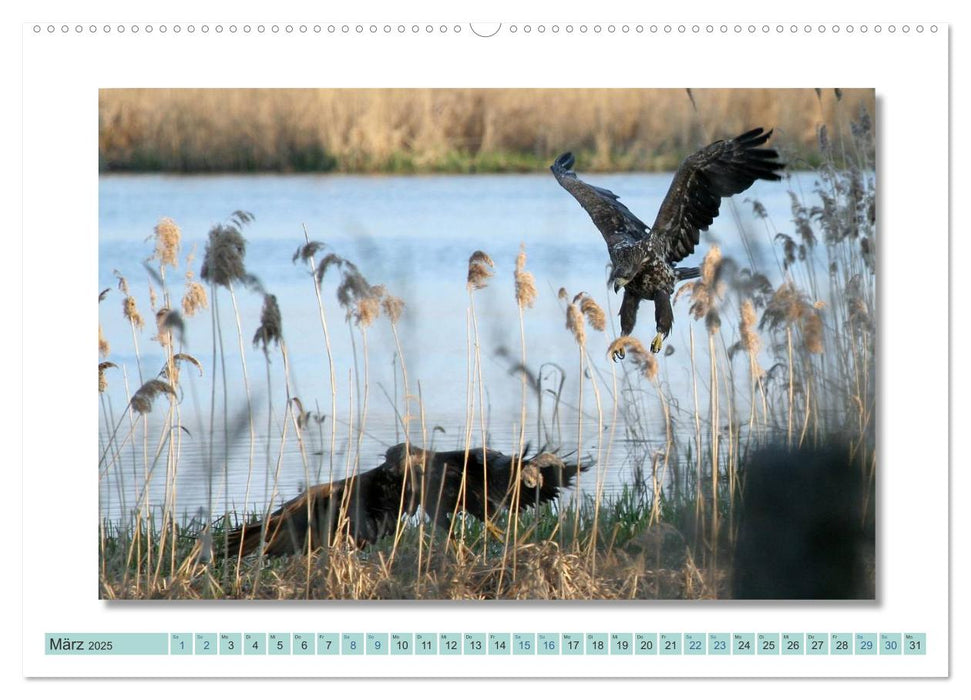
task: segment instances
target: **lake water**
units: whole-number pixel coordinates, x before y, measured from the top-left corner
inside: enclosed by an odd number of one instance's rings
[[[621,298],[606,287],[608,257],[602,237],[575,201],[548,174],[452,176],[101,176],[100,183],[99,289],[112,288],[99,310],[103,333],[111,345],[108,389],[100,402],[102,449],[117,422],[120,440],[130,431],[124,410],[131,392],[163,367],[163,355],[156,341],[144,262],[153,253],[152,229],[161,217],[171,217],[182,229],[180,267],[165,272],[175,306],[182,299],[186,254],[195,247],[192,269],[197,277],[209,229],[238,209],[252,212],[256,219],[242,231],[248,242],[245,265],[278,300],[289,357],[292,392],[307,408],[328,415],[323,425],[311,431],[302,454],[292,432],[281,442],[286,398],[281,354],[273,347],[268,371],[263,352],[250,343],[259,322],[262,297],[243,288],[237,293],[257,437],[251,451],[248,426],[226,449],[208,443],[213,371],[212,307],[187,321],[183,349],[201,362],[204,376],[185,363],[179,405],[182,425],[175,511],[191,515],[209,507],[262,508],[270,495],[292,497],[308,482],[343,477],[347,465],[359,458],[361,470],[380,465],[385,448],[403,439],[394,406],[402,407],[403,388],[389,322],[381,317],[368,330],[368,402],[363,434],[358,441],[363,395],[363,339],[336,302],[337,272],[330,272],[322,285],[337,385],[337,451],[330,457],[331,381],[313,283],[305,265],[290,260],[304,240],[304,227],[330,251],[355,263],[371,284],[381,284],[407,304],[397,328],[412,394],[421,393],[426,439],[415,421],[410,439],[445,450],[465,445],[469,374],[469,299],[465,280],[470,253],[483,249],[495,262],[495,276],[474,296],[489,446],[508,452],[518,445],[522,393],[519,374],[509,371],[521,355],[521,335],[512,273],[522,243],[540,295],[523,320],[528,368],[547,388],[561,385],[560,430],[552,435],[561,448],[599,456],[607,488],[615,488],[630,478],[625,442],[633,437],[611,413],[612,372],[631,371],[629,362],[615,365],[606,358],[607,344],[620,332],[616,314]],[[718,241],[723,252],[778,279],[778,266],[766,221],[755,217],[749,198],[761,201],[774,225],[791,233],[790,188],[804,195],[812,189],[812,176],[795,174],[788,183],[759,183],[724,206],[710,233],[685,264],[699,264],[710,242]],[[141,428],[101,470],[102,515],[115,518],[139,499],[169,402],[160,396],[149,416],[147,442]],[[586,332],[603,411],[600,421],[592,381],[585,379],[580,397],[578,347],[565,325],[565,303],[556,297],[561,286],[571,294],[586,291],[608,312],[608,333]],[[676,352],[659,358],[667,392],[683,410],[691,411],[689,331],[704,339],[703,324],[690,319],[684,299],[675,306],[675,326],[667,342]],[[671,180],[671,174],[590,175],[587,180],[613,190],[637,214],[650,224]],[[228,293],[219,290],[230,417],[246,414],[236,326]],[[527,398],[526,440],[536,446],[549,437],[554,398],[544,395],[540,429],[536,394]],[[115,270],[125,276],[147,324],[135,341],[122,313]],[[663,445],[664,431],[656,399],[650,398],[636,440]],[[148,499],[155,506],[167,496],[164,458],[150,472]],[[647,345],[654,334],[653,310],[645,304],[635,334]],[[478,398],[476,393],[473,445],[482,444]],[[228,453],[228,470],[214,464],[209,454]],[[217,390],[217,416],[223,416],[223,387]],[[741,246],[738,227],[748,232],[749,246]]]

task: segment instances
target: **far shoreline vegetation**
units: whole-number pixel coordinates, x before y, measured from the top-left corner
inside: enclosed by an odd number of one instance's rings
[[[851,138],[850,124],[860,109],[875,112],[875,97],[872,89],[820,90],[805,88],[776,90],[562,89],[356,89],[334,90],[300,89],[102,89],[99,102],[99,172],[104,173],[169,173],[192,174],[265,173],[446,174],[541,172],[561,151],[572,150],[590,172],[657,172],[674,170],[682,158],[713,139],[734,136],[756,124],[776,129],[791,150],[784,155],[795,171],[820,166],[819,124],[830,124],[828,138],[836,145]],[[842,161],[838,147],[830,160]]]

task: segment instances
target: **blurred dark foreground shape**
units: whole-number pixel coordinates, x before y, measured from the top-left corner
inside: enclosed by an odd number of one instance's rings
[[[739,599],[873,599],[875,595],[871,571],[874,558],[874,528],[871,488],[864,483],[864,468],[859,454],[853,454],[847,445],[834,440],[827,446],[789,450],[781,447],[768,447],[754,452],[744,464],[742,510],[733,565],[732,596]]]

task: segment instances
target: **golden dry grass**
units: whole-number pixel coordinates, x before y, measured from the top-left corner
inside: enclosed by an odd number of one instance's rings
[[[518,599],[523,600],[592,600],[710,598],[727,585],[726,571],[717,572],[713,585],[687,555],[662,557],[634,546],[598,554],[594,564],[589,554],[573,548],[562,548],[555,541],[516,544],[517,571],[514,576],[510,557],[485,559],[460,543],[434,553],[418,571],[414,552],[400,552],[394,557],[385,547],[371,552],[369,556],[339,545],[310,555],[299,555],[267,561],[243,560],[237,586],[224,586],[204,565],[190,563],[148,585],[133,578],[101,580],[101,595],[106,600],[139,598],[178,599],[240,598],[270,600],[314,599],[361,600],[391,599],[472,600]]]
[[[775,128],[806,155],[817,152],[819,125],[842,123],[834,117],[839,104],[834,90],[797,89],[692,89],[693,103],[684,89],[102,89],[99,104],[99,149],[101,170],[235,171],[443,172],[533,170],[566,149],[583,155],[584,170],[664,170],[673,168],[683,156],[712,139],[731,136],[758,125]],[[861,101],[872,114],[876,103],[872,89],[849,89],[841,92],[842,105],[854,112]],[[826,138],[835,144],[849,134],[833,129]]]

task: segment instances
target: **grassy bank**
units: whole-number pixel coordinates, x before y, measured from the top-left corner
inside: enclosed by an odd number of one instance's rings
[[[387,536],[361,552],[344,540],[325,550],[285,557],[205,560],[199,546],[200,523],[183,522],[174,541],[151,536],[148,527],[121,533],[113,523],[103,523],[102,564],[112,575],[102,579],[102,597],[110,599],[155,597],[189,599],[234,598],[283,599],[609,599],[716,598],[728,595],[728,569],[719,570],[714,578],[697,568],[681,533],[667,524],[648,525],[651,509],[632,489],[597,505],[591,497],[561,509],[547,505],[537,511],[526,511],[515,524],[520,532],[510,551],[502,535],[514,526],[507,512],[496,516],[492,534],[475,518],[467,518],[450,539],[418,522],[403,530],[400,537]],[[132,541],[155,542],[142,556],[155,562],[155,570],[149,571],[128,556]],[[218,552],[225,536],[224,521],[219,521],[207,532]],[[596,547],[580,547],[598,531]],[[245,519],[229,514],[230,527]]]
[[[774,285],[747,260],[730,260],[713,246],[704,257],[701,279],[682,285],[674,301],[690,308],[690,392],[673,393],[662,356],[656,358],[630,339],[623,364],[590,355],[587,338],[608,333],[602,308],[592,296],[561,291],[562,337],[530,337],[523,322],[537,293],[524,250],[513,270],[497,270],[479,241],[469,241],[468,285],[455,293],[467,295],[468,385],[454,389],[465,398],[464,448],[480,448],[489,433],[489,389],[482,381],[482,333],[487,321],[519,329],[518,346],[502,358],[523,382],[517,421],[520,454],[528,436],[558,436],[576,458],[590,461],[579,502],[564,498],[539,513],[492,513],[497,535],[469,516],[448,539],[413,517],[392,538],[358,550],[339,540],[319,552],[282,558],[218,556],[226,527],[235,525],[237,515],[212,487],[230,471],[229,446],[248,457],[246,516],[254,514],[249,488],[254,479],[277,487],[283,455],[295,445],[312,484],[306,430],[322,435],[322,461],[334,475],[336,445],[346,445],[346,474],[372,468],[360,449],[375,397],[368,371],[378,361],[394,365],[400,391],[389,397],[410,444],[428,446],[437,408],[423,403],[420,382],[435,378],[411,376],[399,338],[401,313],[421,313],[426,300],[398,299],[384,286],[368,284],[357,265],[310,238],[292,258],[294,274],[306,279],[308,301],[317,318],[299,332],[320,334],[320,369],[329,376],[330,392],[316,408],[331,418],[320,424],[294,396],[280,308],[246,268],[244,236],[251,216],[237,211],[213,229],[201,266],[185,259],[176,222],[159,221],[151,263],[153,327],[149,332],[124,279],[119,281],[124,313],[136,342],[136,361],[122,375],[112,362],[109,339],[103,339],[100,378],[140,377],[122,412],[102,398],[100,476],[114,476],[121,492],[138,494],[121,523],[101,522],[100,589],[103,597],[395,598],[399,597],[694,598],[727,596],[739,535],[759,496],[746,496],[746,478],[766,445],[790,453],[839,444],[836,479],[803,477],[797,497],[819,486],[818,511],[831,539],[854,541],[872,528],[877,458],[875,441],[876,197],[873,126],[869,113],[853,109],[818,135],[815,190],[791,192],[791,220],[773,221],[751,201],[765,232],[738,226],[739,237],[773,236],[781,281]],[[178,474],[185,469],[182,446],[190,438],[208,446],[202,467],[209,476],[209,505],[189,524],[179,516]],[[577,358],[554,391],[535,385],[547,343],[569,343]],[[480,316],[476,306],[479,289],[511,279],[516,280],[503,315]],[[349,332],[354,340],[354,379],[336,376],[330,340],[336,332]],[[189,434],[180,414],[183,396],[198,396],[206,401],[208,434]],[[156,379],[143,379],[137,357],[138,343],[158,343],[168,360]],[[631,478],[619,496],[603,494],[605,466],[620,466]],[[187,355],[180,334],[188,325],[213,353],[201,359]],[[240,294],[260,294],[265,304],[259,318],[239,317]],[[389,323],[394,346],[369,346],[369,328]],[[242,349],[249,342],[263,348],[265,365],[247,368]],[[151,503],[140,481],[165,480],[165,500]],[[227,406],[229,384],[245,389],[244,405]],[[225,357],[239,353],[242,373],[227,377]],[[255,425],[255,401],[266,401],[267,425]],[[775,528],[792,522],[787,511],[780,520],[760,515]],[[571,402],[562,401],[564,385],[572,389]]]
[[[736,135],[757,125],[775,128],[789,146],[788,161],[813,166],[822,162],[817,146],[817,126],[829,123],[835,143],[851,137],[845,122],[837,118],[839,108],[855,111],[861,103],[872,115],[875,106],[873,90],[753,89],[749,90],[569,89],[412,89],[276,90],[102,89],[99,104],[99,166],[102,172],[299,172],[416,173],[527,172],[544,170],[558,153],[572,149],[588,171],[664,171],[673,169],[683,157],[710,140]]]

